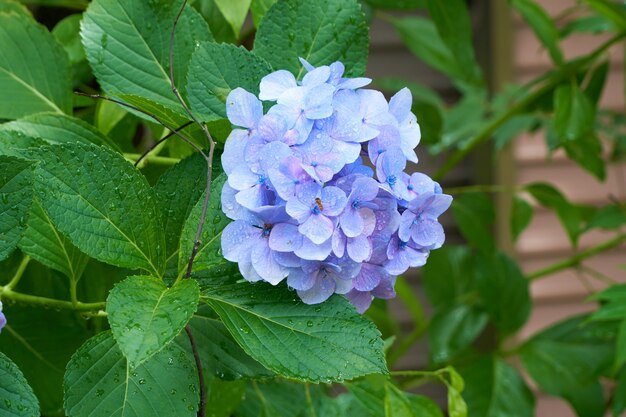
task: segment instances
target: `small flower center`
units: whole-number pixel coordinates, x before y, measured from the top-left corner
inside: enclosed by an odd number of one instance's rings
[[[351,207],[356,210],[359,209],[361,204],[360,200],[356,199],[352,202]]]
[[[263,175],[259,175],[258,182],[258,184],[264,184],[266,181],[266,177]]]
[[[399,250],[404,250],[408,244],[408,242],[405,242],[401,240],[399,240],[398,246]]]
[[[395,175],[391,175],[387,177],[387,183],[392,187],[396,184],[397,180],[397,177]]]
[[[316,198],[315,199],[315,204],[312,208],[311,210],[313,214],[319,214],[324,210],[322,202],[320,198],[318,197]]]
[[[408,190],[411,191],[415,188],[414,187],[412,184],[408,184],[407,187]]]
[[[273,226],[274,225],[270,224],[265,223],[263,226],[262,231],[262,237],[264,238],[268,238],[270,234],[271,230]]]

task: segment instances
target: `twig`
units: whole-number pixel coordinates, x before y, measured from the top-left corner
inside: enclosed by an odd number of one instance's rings
[[[206,390],[204,382],[204,375],[202,365],[199,354],[197,344],[190,327],[186,324],[185,330],[191,345],[193,354],[198,372],[199,383],[200,397],[200,401],[199,408],[197,414],[198,417],[203,417],[206,412]]]
[[[150,147],[135,161],[134,166],[137,167],[142,160],[159,145],[174,135],[174,131],[170,131],[166,136],[159,140]],[[181,131],[193,123],[193,121],[189,121],[176,129],[177,131]]]

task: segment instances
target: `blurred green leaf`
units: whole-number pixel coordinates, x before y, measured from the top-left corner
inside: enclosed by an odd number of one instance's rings
[[[487,316],[482,310],[462,304],[455,306],[440,310],[434,314],[431,320],[428,333],[429,351],[431,362],[436,365],[440,365],[450,361],[458,354],[471,345],[480,334],[489,320]]]
[[[408,10],[421,9],[426,7],[427,0],[364,0],[367,4],[377,9],[388,10]]]
[[[254,26],[258,28],[262,19],[270,8],[278,0],[252,0],[250,8],[253,20]]]
[[[436,0],[426,0],[429,13],[433,21],[442,40],[447,46],[452,56],[458,62],[458,67],[463,73],[465,80],[473,85],[482,86],[483,82],[481,72],[474,55],[474,49],[472,41],[472,28],[470,18],[465,0],[448,0],[444,1]]]
[[[438,92],[426,85],[408,81],[402,79],[391,77],[381,77],[373,81],[373,83],[376,87],[389,92],[394,93],[406,87],[411,91],[414,101],[421,102],[425,102],[435,106],[440,110],[444,110],[445,104]]]
[[[32,18],[32,15],[26,6],[16,0],[2,0],[0,3],[0,13],[12,13],[25,16],[26,17]]]
[[[602,62],[594,68],[590,73],[589,78],[584,89],[584,92],[591,101],[594,106],[597,106],[603,91],[605,85],[610,65],[608,60]]]
[[[613,417],[618,417],[623,415],[624,410],[626,410],[626,366],[620,370],[620,371],[617,377],[617,383],[614,389],[613,405],[612,407]]]
[[[531,27],[544,46],[548,51],[553,61],[558,65],[563,64],[563,55],[558,43],[559,39],[559,33],[552,19],[542,7],[534,1],[530,0],[511,0],[512,6],[521,14],[524,19]]]
[[[239,38],[240,31],[251,4],[251,0],[214,0],[217,6],[226,20],[231,26],[236,37]]]
[[[531,205],[524,199],[515,195],[513,198],[513,203],[511,211],[511,232],[513,241],[516,241],[529,224],[532,219],[534,211]]]
[[[477,360],[473,360],[468,366],[459,369],[465,383],[465,389],[463,393],[463,397],[467,403],[469,415],[485,417],[534,417],[535,397],[517,370],[500,359],[492,356],[485,356]]]
[[[621,5],[617,2],[609,0],[584,0],[590,7],[600,14],[608,19],[620,29],[626,29],[626,6],[622,3]]]
[[[471,291],[475,288],[475,278],[473,272],[473,259],[467,247],[461,246],[453,246],[449,245],[432,252],[426,264],[423,268],[422,282],[424,286],[426,294],[436,311],[440,309],[452,308],[460,298]]]
[[[452,212],[461,232],[470,245],[480,250],[485,253],[492,253],[495,249],[495,242],[492,229],[495,218],[495,211],[492,202],[486,194],[482,193],[465,193],[455,197],[452,206]]]
[[[493,134],[493,138],[496,150],[500,150],[511,141],[521,134],[533,130],[539,123],[537,116],[530,114],[522,114],[510,118],[499,127]]]
[[[623,207],[615,204],[599,208],[590,219],[585,227],[585,231],[596,228],[609,230],[618,228],[626,223],[626,214]]]
[[[225,381],[215,377],[209,377],[207,384],[207,397],[206,408],[208,417],[230,417],[245,397],[246,387],[246,381]]]
[[[529,317],[532,306],[529,293],[528,282],[515,261],[503,253],[499,253],[489,256],[481,256],[476,263],[477,269],[477,280],[478,288],[482,301],[482,306],[488,314],[502,336],[510,335],[521,328]]]
[[[573,142],[564,142],[564,148],[568,157],[579,164],[583,168],[595,176],[598,180],[603,181],[606,179],[606,163],[603,157],[602,143],[597,137],[592,134],[589,134]]]
[[[615,28],[611,21],[600,15],[593,15],[589,16],[583,16],[570,21],[559,31],[559,35],[562,39],[576,33],[585,33],[598,34],[609,31],[614,30]]]
[[[595,117],[595,108],[588,96],[585,94],[575,82],[560,85],[555,91],[554,100],[554,128],[558,138],[563,143],[569,141],[574,141],[581,140],[593,130],[593,125]]]
[[[221,43],[237,43],[237,36],[233,28],[224,15],[216,3],[216,0],[197,0],[190,4],[203,16],[207,23],[215,41]]]

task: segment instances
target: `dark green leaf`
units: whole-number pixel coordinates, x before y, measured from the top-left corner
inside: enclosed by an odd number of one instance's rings
[[[72,99],[69,64],[67,56],[64,51],[47,29],[23,14],[10,14],[0,13],[0,45],[3,45],[0,60],[0,90],[4,96],[10,99],[0,101],[0,118],[13,119],[40,112],[70,113],[72,109]]]
[[[525,190],[529,192],[542,206],[554,210],[559,219],[566,231],[573,245],[575,245],[581,232],[582,214],[580,208],[571,203],[554,187],[546,183],[533,183],[525,187]]]
[[[190,358],[177,345],[171,344],[136,369],[131,369],[110,332],[104,332],[90,339],[78,349],[68,364],[64,379],[65,395],[65,412],[72,417],[142,417],[156,415],[184,417],[195,417],[199,398],[195,368]]]
[[[426,6],[426,0],[365,0],[366,3],[373,7],[377,9],[390,10],[409,10],[425,8]]]
[[[622,318],[622,320],[619,326],[617,337],[616,346],[615,364],[614,368],[617,369],[621,368],[626,362],[626,318]]]
[[[262,20],[267,12],[270,8],[278,0],[252,0],[250,8],[253,20],[254,26],[258,28]]]
[[[501,252],[493,256],[481,257],[477,263],[477,282],[484,308],[502,335],[509,335],[523,326],[528,318],[532,306],[529,294],[528,281],[523,275],[516,262]]]
[[[432,252],[426,264],[423,268],[422,281],[428,298],[436,310],[454,307],[458,299],[473,289],[475,285],[473,281],[473,270],[472,257],[469,251],[466,247],[456,246],[447,246],[439,250]]]
[[[460,370],[465,382],[465,388],[463,396],[467,403],[470,416],[493,417],[534,417],[535,399],[532,392],[517,371],[511,366],[499,359],[487,356],[474,361],[468,366]]]
[[[337,295],[320,305],[307,305],[298,300],[296,295],[282,286],[274,288],[268,284],[252,284],[245,283],[208,286],[202,293],[207,302],[218,314],[239,345],[251,356],[269,369],[291,378],[316,382],[327,382],[348,380],[366,374],[387,372],[383,354],[383,342],[375,326],[356,312],[346,299]]]
[[[254,51],[257,55],[265,59],[276,69],[284,69],[290,71],[300,79],[304,74],[304,69],[297,58],[302,57],[314,66],[328,65],[337,60],[342,62],[346,69],[346,76],[362,76],[365,71],[369,43],[367,27],[363,13],[356,0],[323,0],[313,1],[279,0],[269,10],[261,22],[255,38]]]
[[[559,33],[552,19],[542,7],[534,1],[530,0],[510,0],[513,7],[521,14],[524,19],[530,26],[549,53],[554,63],[561,65],[563,62],[563,55],[558,43],[559,39]]]
[[[221,209],[221,190],[223,185],[226,180],[226,176],[222,174],[213,179],[211,187],[211,194],[200,241],[201,243],[197,251],[193,266],[193,271],[199,271],[228,263],[221,255],[221,235],[222,231],[231,220],[224,215]],[[181,234],[179,258],[179,271],[185,270],[195,242],[196,233],[202,212],[202,208],[204,201],[204,193],[198,201],[192,210],[183,227]]]
[[[124,267],[144,269],[158,276],[162,273],[165,267],[165,242],[154,195],[145,178],[117,153],[109,149],[92,145],[74,144],[70,146],[64,144],[40,148],[40,162],[35,171],[37,197],[57,228],[86,254],[101,261]]]
[[[0,156],[0,260],[4,259],[14,250],[18,243],[26,226],[28,213],[29,213],[33,198],[33,173],[31,163],[23,160],[8,156]]]
[[[610,61],[606,60],[595,67],[592,71],[589,79],[584,89],[584,93],[588,96],[594,106],[597,106],[602,94],[606,81],[608,73],[609,67],[609,62]]]
[[[617,384],[614,390],[613,405],[612,409],[613,413],[613,417],[620,417],[626,408],[626,368],[622,368],[618,375],[617,380]]]
[[[215,0],[199,0],[193,2],[193,5],[205,19],[216,42],[221,43],[228,43],[235,44],[239,42],[233,28],[226,19],[224,15],[220,10]]]
[[[57,312],[46,309],[4,304],[4,313],[9,321],[0,335],[0,344],[3,353],[10,357],[19,367],[35,392],[43,415],[59,415],[62,411],[62,386],[65,367],[71,356],[87,337],[83,327],[84,321],[77,318],[74,312]],[[37,276],[39,289],[42,285],[41,276]]]
[[[21,134],[35,138],[40,138],[51,144],[64,143],[82,143],[87,144],[91,143],[99,145],[107,145],[114,149],[119,150],[119,147],[110,139],[102,134],[91,125],[79,119],[69,116],[52,113],[38,113],[40,114],[31,115],[15,121],[0,125],[0,130],[10,133],[16,133]]]
[[[81,252],[63,235],[57,230],[37,199],[35,198],[28,218],[27,227],[18,245],[22,251],[43,264],[64,274],[74,282],[79,280],[84,270],[89,258]]]
[[[418,122],[420,127],[421,135],[421,142],[427,144],[437,143],[441,140],[443,125],[443,117],[439,108],[433,104],[423,101],[415,101],[412,108],[413,112],[419,116]]]
[[[569,158],[575,161],[583,168],[595,176],[598,180],[603,181],[606,179],[606,162],[603,157],[603,151],[601,142],[595,135],[588,135],[574,142],[566,142],[564,145],[565,150]]]
[[[526,229],[533,217],[533,208],[526,200],[518,196],[514,196],[511,212],[511,232],[513,241],[516,241],[522,232]]]
[[[590,219],[586,225],[585,230],[589,230],[595,228],[610,230],[618,228],[626,223],[626,214],[623,208],[618,205],[610,205],[598,209]]]
[[[245,397],[246,387],[246,381],[224,381],[218,378],[210,378],[207,384],[207,417],[231,417],[236,409]]]
[[[0,414],[9,417],[27,417],[38,416],[40,413],[38,401],[24,376],[18,367],[6,356],[0,351],[0,398],[4,401],[0,401]]]
[[[434,0],[427,0],[428,11],[434,23],[441,38],[448,48],[458,64],[458,68],[464,73],[464,79],[474,85],[479,86],[483,84],[482,76],[474,55],[474,49],[472,41],[472,30],[470,18],[465,0],[448,0],[444,1]]]
[[[165,234],[167,258],[176,256],[178,251],[181,233],[185,222],[206,187],[207,169],[207,163],[201,155],[197,153],[183,160],[173,167],[160,177],[154,189],[163,221],[163,227]]]
[[[599,381],[595,381],[587,385],[573,390],[564,395],[564,398],[568,401],[579,417],[603,417],[605,414],[605,402],[603,388]]]
[[[234,414],[237,417],[301,417],[303,412],[307,406],[306,385],[285,381],[269,382],[263,383],[252,380],[248,385],[244,400]]]
[[[275,374],[265,368],[243,351],[233,338],[220,320],[204,315],[194,315],[189,323],[197,342],[202,348],[200,352],[203,366],[209,374],[213,374],[221,379],[232,380],[244,378],[258,379],[270,377]],[[185,348],[188,344],[186,335],[182,335],[178,337],[186,344],[178,343]]]
[[[464,304],[453,307],[440,310],[433,316],[429,328],[428,337],[431,362],[436,365],[448,362],[457,354],[461,352],[468,347],[480,334],[487,323],[488,318],[486,314],[482,311]]]
[[[585,323],[586,316],[578,316],[557,324],[535,336],[522,347],[521,355],[525,368],[544,392],[559,396],[568,396],[587,386],[595,381],[599,375],[605,371],[612,365],[614,348],[615,328],[614,324],[594,322]]]
[[[128,361],[130,367],[135,368],[161,350],[181,332],[197,308],[199,297],[199,291],[197,283],[193,280],[186,279],[181,281],[169,288],[159,279],[145,276],[133,276],[117,284],[111,291],[107,299],[106,308],[111,329],[119,347]]]
[[[574,83],[569,83],[559,86],[556,90],[554,96],[554,106],[555,110],[554,119],[554,128],[558,138],[562,143],[570,141],[577,141],[582,139],[592,131],[595,117],[595,108],[587,95]]]
[[[492,229],[495,218],[495,212],[492,201],[483,193],[466,193],[455,198],[452,205],[452,212],[457,223],[465,239],[473,246],[486,253],[494,252],[495,246]]]
[[[187,94],[191,108],[202,120],[212,120],[226,117],[226,98],[233,89],[240,87],[258,96],[260,79],[272,71],[270,65],[264,60],[243,48],[230,44],[217,44],[209,42],[204,42],[197,48],[192,57],[189,67],[187,87]]]
[[[182,0],[171,1],[161,0],[149,1],[96,0],[91,3],[84,15],[81,27],[81,35],[86,54],[96,77],[104,91],[112,95],[123,94],[141,96],[176,112],[183,114],[183,109],[172,92],[169,77],[169,47],[172,24],[182,4]],[[203,18],[192,7],[187,7],[178,22],[173,51],[174,81],[179,90],[184,93],[188,63],[198,42],[213,39]]]

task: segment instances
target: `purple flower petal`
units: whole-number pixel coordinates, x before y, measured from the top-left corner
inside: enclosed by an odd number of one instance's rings
[[[298,227],[299,232],[311,240],[314,244],[319,244],[323,243],[331,238],[334,228],[333,221],[322,215],[311,215],[307,220]]]
[[[267,75],[262,78],[260,84],[260,90],[259,99],[264,100],[270,100],[275,101],[287,90],[297,86],[297,82],[293,74],[285,70],[280,70]]]
[[[317,244],[313,243],[309,238],[303,237],[302,246],[293,253],[305,260],[316,260],[321,261],[326,259],[330,255],[332,248],[332,241],[333,240],[329,239],[321,244]]]
[[[310,70],[302,79],[302,85],[311,87],[325,83],[328,81],[331,74],[330,66],[322,66]]]
[[[382,278],[390,274],[388,274],[383,267],[368,263],[363,264],[360,272],[353,280],[353,285],[355,290],[362,291],[370,291],[378,286]]]
[[[335,291],[336,287],[335,281],[331,278],[326,276],[320,278],[316,281],[315,285],[308,290],[304,291],[297,291],[298,295],[304,303],[309,304],[317,304],[327,300]]]
[[[249,251],[249,249],[255,242],[261,238],[261,230],[242,220],[236,220],[225,227],[221,236],[221,245],[224,258],[233,262],[240,262]]]
[[[226,101],[226,105],[227,115],[232,124],[250,129],[255,128],[263,114],[262,103],[258,100],[256,96],[248,92],[242,88],[238,87],[230,92]]]
[[[297,225],[286,223],[280,223],[273,226],[269,238],[269,246],[274,250],[280,252],[293,252],[301,247],[302,245],[303,236],[299,233]]]
[[[354,289],[349,292],[345,295],[348,299],[355,307],[358,313],[363,314],[371,305],[373,298],[370,292],[364,292]]]
[[[281,266],[274,258],[272,251],[268,245],[267,238],[264,238],[263,241],[256,244],[252,247],[251,256],[251,261],[254,268],[258,274],[260,276],[266,281],[273,285],[277,285],[280,282],[287,276],[287,269]]]
[[[317,280],[317,273],[308,273],[304,271],[300,268],[295,268],[291,270],[287,279],[287,285],[292,288],[301,291],[305,291],[311,289],[315,284]]]
[[[367,237],[362,235],[352,238],[348,238],[347,245],[347,252],[350,258],[356,262],[363,262],[367,260],[371,256],[372,250],[371,244]]]
[[[323,207],[322,212],[325,216],[336,216],[340,214],[345,207],[347,202],[347,198],[344,192],[340,188],[332,186],[329,186],[322,188],[320,195]]]

